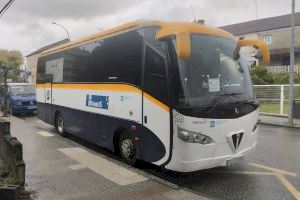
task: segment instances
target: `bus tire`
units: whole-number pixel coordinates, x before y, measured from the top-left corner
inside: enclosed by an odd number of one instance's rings
[[[10,115],[14,115],[14,113],[11,107],[10,106],[8,112]]]
[[[119,151],[121,155],[121,156],[125,162],[133,166],[135,165],[136,161],[136,156],[135,149],[134,147],[132,138],[130,133],[126,132],[125,132],[121,134],[119,142]]]
[[[66,133],[64,127],[64,121],[62,116],[59,112],[56,116],[56,127],[58,134],[64,137],[66,136]]]

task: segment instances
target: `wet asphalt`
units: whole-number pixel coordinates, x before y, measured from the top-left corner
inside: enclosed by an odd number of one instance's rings
[[[193,193],[198,194],[214,199],[234,200],[237,199],[258,199],[265,200],[300,199],[300,129],[276,126],[262,125],[259,128],[258,141],[258,145],[255,152],[248,156],[243,160],[236,164],[228,167],[222,167],[190,173],[177,173],[172,171],[164,170],[150,164],[139,162],[137,168],[143,172],[151,176],[156,177],[179,188],[183,188]],[[103,154],[108,155],[114,159],[120,159],[107,151],[94,146],[74,137],[69,137],[69,139]],[[37,124],[42,123],[34,116],[17,116],[29,123],[33,123]]]

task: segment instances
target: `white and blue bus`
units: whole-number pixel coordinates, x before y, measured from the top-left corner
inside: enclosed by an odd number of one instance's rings
[[[75,41],[70,42],[43,52],[39,58],[37,72],[37,95],[38,115],[40,119],[56,127],[59,134],[64,135],[68,133],[113,151],[119,152],[126,162],[134,164],[137,159],[152,163],[175,171],[186,172],[226,165],[229,161],[239,158],[254,150],[257,143],[256,132],[259,106],[254,95],[248,67],[239,52],[242,46],[254,46],[261,50],[264,62],[268,62],[269,56],[268,49],[264,43],[258,40],[239,40],[223,30],[194,23],[148,21],[146,22],[133,22]]]

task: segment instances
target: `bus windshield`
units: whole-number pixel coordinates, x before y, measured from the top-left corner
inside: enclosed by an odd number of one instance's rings
[[[14,95],[30,95],[35,94],[35,86],[33,85],[14,85],[16,86],[11,86],[11,94]]]
[[[173,76],[173,85],[175,94],[174,98],[176,107],[204,107],[211,106],[217,103],[231,103],[239,101],[245,101],[254,99],[252,84],[249,72],[247,65],[242,57],[235,59],[233,55],[237,45],[237,41],[220,37],[195,34],[191,34],[191,56],[189,60],[179,60],[177,67]],[[173,39],[172,44],[175,50],[176,40]]]

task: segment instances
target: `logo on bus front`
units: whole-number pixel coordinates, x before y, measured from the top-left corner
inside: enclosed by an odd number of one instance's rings
[[[86,106],[91,107],[104,109],[108,109],[109,100],[109,96],[90,95],[88,94],[86,97]]]

